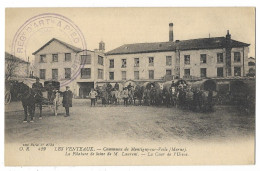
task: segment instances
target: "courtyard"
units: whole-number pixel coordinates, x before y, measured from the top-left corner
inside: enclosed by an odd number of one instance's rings
[[[47,107],[43,107],[43,117],[40,121],[38,118],[39,112],[36,108],[36,117],[34,123],[23,123],[24,115],[21,102],[13,102],[5,106],[5,143],[12,143],[39,142],[45,142],[60,143],[64,142],[68,143],[73,142],[103,142],[123,140],[130,142],[146,143],[147,142],[190,142],[194,141],[199,142],[224,142],[239,139],[243,139],[254,138],[255,132],[255,113],[247,114],[233,106],[215,106],[214,112],[206,113],[193,112],[172,107],[168,108],[164,106],[132,106],[124,107],[122,104],[117,106],[113,105],[102,107],[99,101],[96,107],[90,107],[90,100],[86,99],[73,99],[73,107],[70,109],[71,117],[64,117],[65,109],[60,105],[58,116],[54,116],[53,111]]]

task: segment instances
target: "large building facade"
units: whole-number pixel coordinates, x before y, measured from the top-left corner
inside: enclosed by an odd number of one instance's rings
[[[50,80],[55,80],[60,82],[64,89],[64,85],[69,85],[75,96],[79,97],[84,98],[88,95],[90,91],[94,86],[95,82],[99,81],[104,79],[104,70],[105,62],[104,57],[103,50],[94,50],[96,51],[83,50],[79,48],[73,46],[54,38],[48,42],[34,53],[35,57],[35,69],[34,74],[38,77],[43,81]]]
[[[228,31],[225,37],[217,37],[174,41],[173,36],[173,24],[169,23],[169,41],[165,42],[144,43],[126,44],[105,53],[105,46],[104,42],[100,42],[98,50],[91,51],[78,48],[56,39],[51,40],[34,53],[35,57],[35,75],[44,80],[57,80],[63,82],[70,80],[69,85],[76,96],[83,98],[87,96],[91,88],[93,88],[97,85],[109,82],[113,83],[118,82],[125,82],[129,80],[136,81],[164,81],[171,80],[175,78],[194,79],[201,78],[224,77],[242,77],[247,75],[249,71],[248,62],[249,44],[241,42],[232,39]]]
[[[132,44],[127,44],[119,47],[106,53],[107,59],[110,61],[107,63],[114,63],[114,67],[108,66],[108,76],[109,80],[120,80],[129,79],[133,80],[144,79],[144,80],[169,78],[174,77],[191,79],[193,78],[216,77],[222,77],[245,76],[248,72],[248,62],[249,44],[241,42],[231,39],[231,36],[228,31],[226,37],[218,37],[184,40],[173,40],[172,23],[170,23],[169,38],[169,42],[142,43]]]

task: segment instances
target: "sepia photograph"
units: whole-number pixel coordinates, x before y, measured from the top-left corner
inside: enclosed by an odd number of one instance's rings
[[[5,43],[4,104],[4,157],[6,166],[61,166],[152,165],[255,165],[256,87],[255,7],[194,7],[190,8],[178,7],[150,8],[146,7],[136,8],[66,8],[5,8]]]

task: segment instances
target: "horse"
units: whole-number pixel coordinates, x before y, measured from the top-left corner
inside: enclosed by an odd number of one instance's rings
[[[146,88],[145,89],[143,93],[144,104],[150,106],[150,90]]]
[[[41,96],[28,86],[22,82],[19,82],[15,84],[14,87],[17,91],[18,95],[18,98],[21,100],[23,108],[24,108],[24,117],[25,117],[23,122],[28,122],[28,114],[30,117],[30,122],[34,122],[35,106],[37,99],[41,98]]]
[[[162,95],[163,104],[165,104],[168,108],[171,104],[172,96],[171,90],[171,86],[167,91],[167,88],[163,88]]]
[[[142,104],[143,92],[143,87],[141,87],[137,85],[135,88],[134,93],[134,105],[135,103],[136,98],[139,102],[139,106],[140,105]]]

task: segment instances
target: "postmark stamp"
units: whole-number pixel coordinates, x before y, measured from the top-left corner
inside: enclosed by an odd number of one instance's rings
[[[85,38],[82,32],[79,28],[73,21],[66,17],[62,15],[55,13],[44,13],[35,16],[29,19],[19,28],[14,37],[12,43],[12,48],[11,53],[15,56],[19,56],[25,59],[32,55],[30,50],[32,43],[33,45],[35,40],[37,43],[40,37],[44,38],[45,37],[49,37],[50,39],[58,37],[64,40],[77,48],[81,49],[83,54],[86,53],[86,45]],[[84,64],[81,65],[80,58],[75,58],[71,64],[71,71],[72,75],[71,75],[70,79],[65,79],[60,75],[58,75],[59,81],[61,87],[67,85],[77,77],[80,73],[80,69],[84,67]],[[32,63],[31,67],[33,70],[37,67]],[[27,72],[27,71],[19,69],[21,70],[18,72]],[[29,81],[31,80],[26,80]]]

